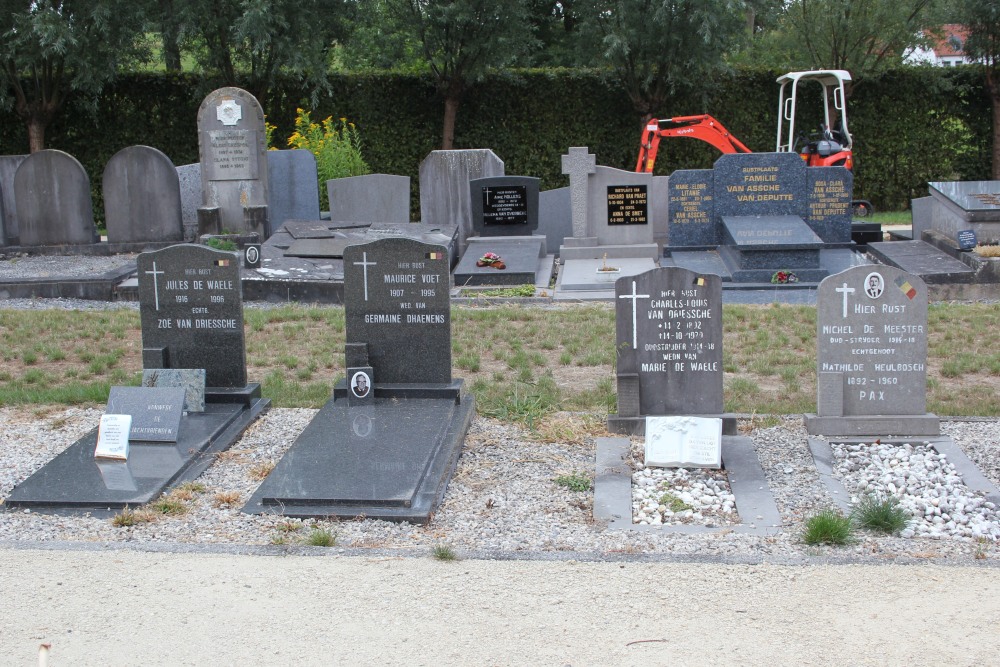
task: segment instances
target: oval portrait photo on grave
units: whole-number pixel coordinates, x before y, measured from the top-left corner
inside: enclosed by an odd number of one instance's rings
[[[367,396],[370,390],[371,384],[368,374],[362,371],[358,371],[352,376],[350,384],[351,390],[354,396],[361,398]]]

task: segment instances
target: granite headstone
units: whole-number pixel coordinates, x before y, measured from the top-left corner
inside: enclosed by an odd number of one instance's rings
[[[161,442],[177,442],[180,435],[180,427],[186,391],[180,387],[119,387],[111,387],[105,413],[128,415],[132,416],[129,440]]]
[[[464,250],[467,238],[473,234],[469,183],[472,179],[504,175],[504,162],[489,149],[473,149],[469,150],[432,151],[421,163],[419,168],[421,223],[459,228],[459,247]]]
[[[197,116],[202,183],[202,206],[199,210],[199,234],[207,234],[257,232],[263,240],[271,234],[266,212],[269,198],[265,127],[263,110],[255,97],[247,91],[232,86],[213,91],[205,98],[199,109]]]
[[[225,252],[198,245],[177,245],[153,252],[142,253],[137,257],[144,368],[205,369],[208,387],[242,387],[247,385],[242,293],[238,255],[231,252]]]
[[[346,339],[349,351],[352,344],[366,346],[367,359],[348,359],[348,367],[371,366],[376,383],[451,383],[451,342],[448,250],[443,246],[428,244],[405,238],[388,238],[361,245],[349,245],[344,252]]]
[[[319,189],[316,159],[311,151],[300,149],[294,150],[266,150],[268,173],[268,217],[270,229],[277,231],[285,221],[292,219],[318,220],[320,218]]]
[[[853,174],[844,167],[812,167],[805,170],[808,177],[807,188],[808,214],[805,219],[810,228],[826,243],[849,243],[851,239],[851,204],[853,189]]]
[[[570,187],[564,187],[551,190],[541,191],[539,195],[539,226],[538,231],[546,237],[546,246],[549,252],[557,251],[567,237],[572,237],[573,231],[570,195]]]
[[[531,236],[539,225],[539,178],[516,176],[502,176],[470,180],[470,195],[472,210],[472,221],[473,235],[485,237],[508,236]]]
[[[47,149],[29,155],[18,168],[14,178],[14,190],[21,246],[72,245],[95,244],[99,239],[94,221],[89,179],[82,165],[71,155],[57,150]]]
[[[16,211],[16,200],[14,190],[14,177],[18,168],[27,156],[23,155],[2,155],[0,159],[0,245],[16,245],[20,244],[19,233]]]
[[[676,267],[654,269],[635,276],[619,278],[615,284],[616,322],[616,369],[618,384],[618,414],[609,416],[609,429],[634,433],[643,427],[634,421],[639,417],[677,415],[721,415],[723,408],[722,328],[722,294],[721,277],[711,274],[702,274]]]
[[[194,241],[198,236],[198,210],[202,204],[202,192],[201,169],[200,162],[176,167],[180,187],[182,221],[184,230],[184,241],[189,242]]]
[[[410,222],[410,177],[378,173],[359,176],[327,180],[326,185],[331,221],[405,223]]]
[[[121,150],[110,159],[105,168],[102,183],[108,243],[155,242],[175,242],[183,240],[183,227],[179,181],[176,168],[163,152],[149,146],[132,146]]]
[[[805,215],[809,193],[807,168],[799,155],[788,153],[756,153],[752,154],[731,154],[721,156],[714,165],[714,202],[716,215],[720,218],[724,216],[745,216]]]
[[[711,246],[720,244],[720,236],[714,213],[714,170],[678,170],[669,175],[668,242],[671,247],[694,246]]]
[[[937,434],[938,420],[926,415],[927,313],[927,287],[920,278],[894,267],[874,265],[854,267],[822,280],[817,291],[817,416],[806,420],[810,432],[837,435],[853,433],[895,435]]]

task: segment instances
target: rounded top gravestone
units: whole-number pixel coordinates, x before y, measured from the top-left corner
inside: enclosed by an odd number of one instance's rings
[[[17,169],[14,178],[14,189],[21,244],[25,246],[66,245],[82,245],[95,243],[99,240],[94,222],[89,179],[83,166],[72,156],[62,151],[47,149],[28,156]]]
[[[183,236],[180,189],[177,170],[167,155],[155,148],[138,145],[124,148],[113,156],[105,167],[102,186],[104,195],[105,217],[109,242],[150,242],[181,241]]]

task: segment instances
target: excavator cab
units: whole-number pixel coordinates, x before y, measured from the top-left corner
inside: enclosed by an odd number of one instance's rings
[[[805,160],[808,166],[842,166],[853,169],[852,140],[848,127],[845,87],[845,83],[852,80],[850,73],[844,70],[820,70],[816,71],[791,72],[776,79],[780,85],[776,152],[796,152]],[[806,134],[801,129],[796,133],[796,118],[799,84],[810,81],[816,81],[822,88],[822,100],[823,120],[817,132]]]

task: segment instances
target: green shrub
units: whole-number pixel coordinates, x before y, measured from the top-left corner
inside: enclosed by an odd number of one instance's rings
[[[806,544],[813,545],[821,544],[844,545],[851,543],[854,538],[854,527],[850,518],[836,511],[827,509],[809,518],[806,522],[803,534],[803,540]]]
[[[909,513],[899,504],[899,500],[895,496],[884,497],[873,495],[868,495],[861,499],[854,508],[851,515],[856,524],[866,529],[891,535],[897,534],[906,528],[911,518]]]

